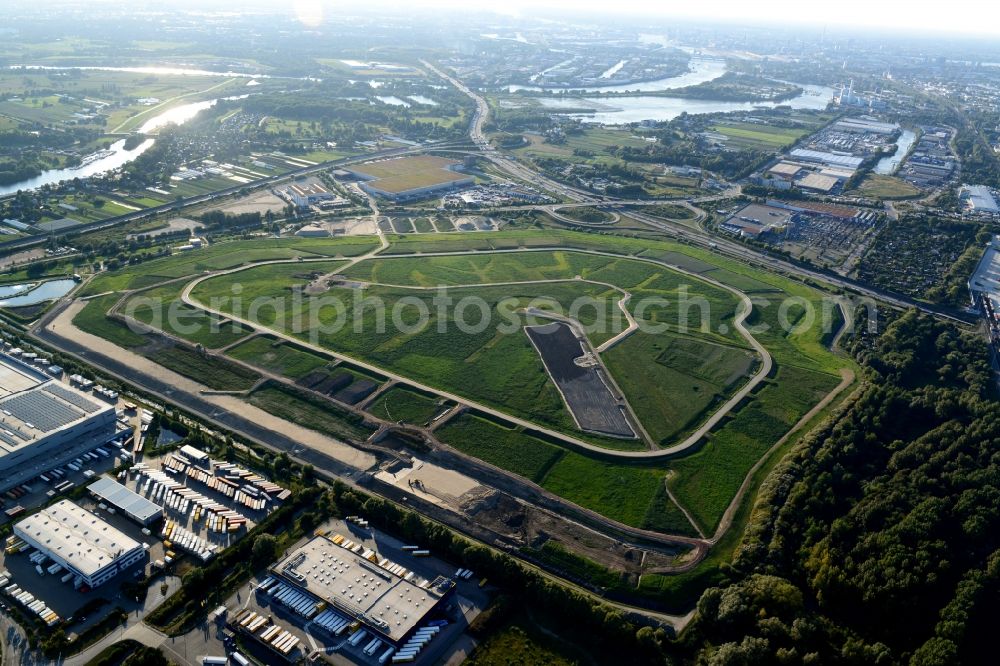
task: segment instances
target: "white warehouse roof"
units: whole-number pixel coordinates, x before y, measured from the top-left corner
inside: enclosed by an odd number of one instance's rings
[[[109,477],[101,477],[93,482],[88,488],[90,492],[144,525],[149,523],[161,516],[163,511],[161,506],[136,493]]]
[[[50,553],[57,555],[86,576],[93,576],[123,555],[140,547],[139,543],[93,514],[68,500],[62,500],[22,520],[15,525],[15,530],[30,536],[33,541]]]
[[[983,185],[971,185],[965,187],[969,207],[976,212],[996,213],[1000,211],[997,203],[989,188]]]
[[[853,169],[859,168],[863,161],[863,157],[858,157],[827,152],[805,149],[794,149],[790,154],[791,157],[811,162],[816,162],[837,167],[845,167]]]

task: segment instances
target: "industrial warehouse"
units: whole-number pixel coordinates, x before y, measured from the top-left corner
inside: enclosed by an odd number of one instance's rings
[[[366,163],[348,170],[361,181],[360,187],[370,194],[398,202],[415,200],[441,194],[460,187],[473,185],[475,180],[470,176],[453,171],[460,163],[453,160],[430,156],[415,156],[389,159]]]
[[[0,354],[0,491],[15,486],[58,464],[72,459],[81,453],[106,443],[116,436],[116,415],[113,405],[97,402],[86,394],[51,377],[5,354]]]
[[[425,636],[434,633],[436,623],[427,623],[428,616],[441,608],[455,589],[454,580],[443,576],[428,580],[344,536],[338,534],[331,537],[317,536],[273,566],[269,577],[257,589],[332,635],[342,635],[355,623],[360,623],[360,628],[355,628],[349,639],[355,646],[365,641],[365,652],[371,656],[378,650],[387,658],[395,651],[399,655],[417,651],[431,639]]]
[[[65,570],[77,576],[77,586],[84,585],[95,588],[105,583],[144,557],[145,553],[143,546],[97,516],[68,500],[62,500],[14,524],[14,534]]]
[[[136,493],[109,477],[101,477],[88,486],[89,492],[103,502],[113,507],[142,526],[148,526],[163,517],[163,507]]]

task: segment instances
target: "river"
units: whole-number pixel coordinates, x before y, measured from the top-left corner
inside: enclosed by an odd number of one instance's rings
[[[0,196],[14,193],[20,190],[32,190],[43,186],[77,178],[87,178],[116,169],[130,162],[147,150],[153,145],[154,141],[151,137],[129,151],[124,148],[125,139],[118,140],[110,145],[108,149],[97,152],[85,158],[83,164],[78,167],[48,170],[33,178],[8,185],[0,185]]]
[[[698,58],[690,59],[689,71],[676,76],[651,81],[591,87],[557,88],[545,88],[534,86],[510,85],[507,92],[514,93],[522,90],[537,92],[544,91],[558,93],[574,92],[595,93],[618,92],[653,92],[676,89],[700,84],[717,79],[726,72],[726,64],[723,60]]]
[[[873,171],[877,174],[882,175],[890,175],[894,174],[913,145],[916,139],[916,135],[913,131],[904,129],[896,142],[897,148],[893,155],[882,158],[876,165]]]
[[[543,106],[554,109],[569,109],[592,108],[592,113],[570,114],[586,123],[621,124],[645,121],[668,121],[684,113],[701,114],[769,109],[779,106],[788,106],[795,109],[824,110],[834,94],[833,89],[824,86],[802,85],[804,92],[797,97],[780,102],[733,102],[643,95],[607,98],[538,98]]]
[[[150,138],[129,151],[124,148],[125,139],[118,140],[105,149],[87,156],[79,167],[46,170],[36,177],[8,185],[0,185],[0,196],[11,194],[21,190],[31,190],[44,186],[78,178],[87,178],[109,172],[121,167],[135,159],[154,144],[154,139]],[[218,99],[189,103],[171,108],[147,120],[138,130],[140,134],[150,134],[169,124],[182,124],[190,120],[200,112],[214,106]],[[245,98],[247,95],[223,98],[228,100]]]

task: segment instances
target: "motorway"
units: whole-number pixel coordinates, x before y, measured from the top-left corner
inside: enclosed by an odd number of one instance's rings
[[[34,335],[48,344],[138,386],[167,403],[176,404],[200,416],[219,429],[233,431],[283,451],[332,475],[352,476],[358,471],[329,456],[305,447],[283,434],[260,426],[237,414],[223,411],[198,395],[177,391],[169,384],[139,373],[120,360],[96,353],[68,337],[52,334],[44,325],[33,328]],[[860,284],[848,278],[801,266],[747,247],[728,239],[678,225],[637,210],[628,210],[628,216],[681,241],[746,262],[847,290],[901,308],[915,307],[940,317],[962,322],[954,313]],[[590,193],[558,183],[501,153],[491,146],[482,131],[490,111],[486,100],[452,77],[425,62],[426,67],[448,81],[476,102],[476,111],[470,125],[470,137],[482,154],[504,172],[557,194],[570,203],[516,207],[510,209],[558,213],[559,208],[593,206],[619,211],[670,202],[695,209],[694,204],[715,200],[724,195],[691,200],[636,201],[599,198]],[[229,196],[244,189],[264,187],[289,179],[364,160],[422,152],[425,148],[393,149],[307,167],[277,176],[96,223],[101,228],[136,220]],[[663,450],[612,452],[561,433],[540,429],[538,425],[496,412],[504,419],[556,437],[574,446],[596,449],[603,455],[620,455],[624,458],[654,458],[675,455],[694,444],[689,440]],[[748,488],[743,486],[730,506],[727,516],[711,539],[675,539],[698,548],[698,557],[686,569],[693,568],[711,545],[730,527],[731,514]],[[744,305],[737,325],[749,344],[761,355],[763,366],[770,370],[770,355],[741,325],[749,311],[747,295],[723,285],[741,298]],[[190,298],[191,290],[204,279],[250,268],[244,267],[205,275],[186,286],[182,296],[184,303],[212,311]],[[435,394],[451,398],[462,404],[471,404],[468,400],[425,386]],[[68,301],[57,305],[43,320],[50,320],[68,305]],[[720,420],[733,405],[727,404],[717,412]],[[652,260],[636,258],[677,270],[674,266]],[[506,251],[550,251],[557,248],[538,248],[533,250],[510,250]],[[377,257],[377,250],[354,261]],[[257,323],[236,319],[252,328],[258,328]],[[26,239],[25,247],[45,239]],[[488,413],[497,411],[484,406],[472,405]],[[328,349],[316,349],[324,354],[339,357]],[[372,367],[380,374],[394,376],[382,369]],[[687,273],[695,279],[706,280],[703,276]],[[395,377],[413,385],[411,378]],[[660,539],[671,540],[676,538],[657,534]],[[359,364],[356,359],[344,357],[349,362]],[[594,254],[618,255],[590,250]],[[706,433],[717,420],[705,426]],[[431,252],[412,256],[428,257]],[[387,243],[383,235],[381,251]],[[575,221],[576,226],[589,226]],[[588,252],[576,248],[566,250]]]
[[[555,193],[571,201],[584,203],[597,201],[591,193],[555,181],[508,157],[496,150],[485,136],[483,129],[490,113],[489,105],[485,98],[477,94],[460,81],[427,61],[421,61],[426,68],[448,82],[475,102],[476,110],[470,125],[470,138],[483,154],[488,159],[499,168],[509,174],[524,181]]]
[[[964,324],[974,323],[975,319],[954,311],[919,302],[905,296],[872,287],[840,275],[803,266],[778,257],[754,250],[728,239],[674,224],[660,218],[637,212],[628,212],[631,218],[687,242],[774,270],[807,278],[868,297],[901,309],[916,308],[937,317]],[[427,61],[421,61],[425,67],[448,82],[475,102],[476,111],[469,127],[470,139],[490,161],[506,172],[520,179],[561,195],[572,203],[553,206],[535,205],[508,208],[507,210],[534,210],[548,213],[566,223],[597,227],[607,225],[591,225],[569,220],[557,214],[559,208],[592,206],[599,203],[601,207],[647,206],[665,203],[679,204],[694,208],[693,204],[709,202],[727,197],[729,193],[686,200],[619,200],[609,196],[596,197],[591,193],[559,183],[501,153],[489,142],[483,130],[490,113],[488,102],[457,79]]]

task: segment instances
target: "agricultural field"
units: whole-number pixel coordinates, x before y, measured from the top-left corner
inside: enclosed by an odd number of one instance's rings
[[[51,94],[40,96],[28,94],[0,103],[0,113],[25,121],[59,125],[78,121],[74,113],[91,114],[106,121],[105,125],[109,131],[128,131],[138,126],[149,117],[165,111],[170,105],[198,101],[196,95],[225,93],[245,85],[245,80],[211,76],[198,76],[91,70],[58,71],[33,70],[27,73],[19,72],[0,73],[0,94],[18,95],[27,91],[43,90]]]
[[[754,123],[747,123],[735,121],[725,121],[712,126],[711,130],[727,137],[727,145],[745,149],[780,150],[792,145],[801,138],[811,132],[812,128],[786,128]]]

